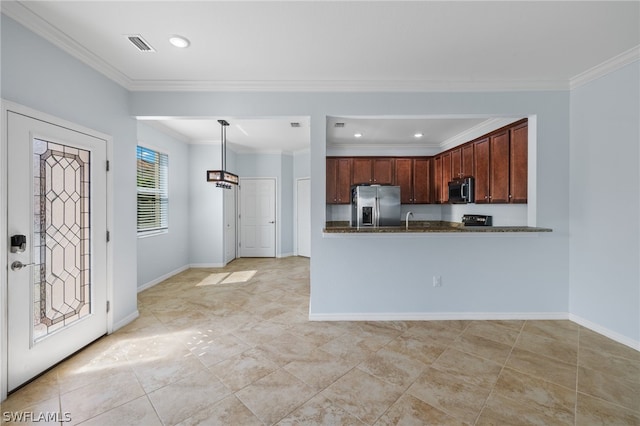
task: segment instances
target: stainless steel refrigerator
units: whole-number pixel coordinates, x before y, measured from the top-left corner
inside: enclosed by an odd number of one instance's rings
[[[400,186],[389,186],[371,185],[369,186],[353,186],[351,189],[351,217],[350,226],[359,228],[364,227],[397,226],[401,225],[401,213],[400,190]]]

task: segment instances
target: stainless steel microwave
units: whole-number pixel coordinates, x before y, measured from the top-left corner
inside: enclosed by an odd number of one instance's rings
[[[475,201],[474,196],[475,191],[474,184],[474,177],[465,177],[463,178],[455,179],[448,183],[448,193],[449,197],[448,202],[452,204],[459,204],[472,203]]]

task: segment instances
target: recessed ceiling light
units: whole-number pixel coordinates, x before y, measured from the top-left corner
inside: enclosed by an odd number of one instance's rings
[[[414,136],[416,138],[421,138],[423,137],[423,133],[417,132],[419,133],[415,133]]]
[[[363,136],[362,135],[361,133],[355,133],[354,136],[355,138],[359,138]]]
[[[169,42],[174,46],[178,48],[185,48],[189,47],[190,43],[190,41],[186,38],[182,36],[178,35],[173,35],[169,38]]]

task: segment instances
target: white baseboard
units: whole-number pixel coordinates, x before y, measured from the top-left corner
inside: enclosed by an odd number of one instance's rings
[[[227,266],[223,263],[198,263],[194,264],[190,264],[189,267],[192,268],[221,268],[225,266]]]
[[[600,325],[592,322],[576,315],[569,314],[569,319],[574,322],[597,333],[602,335],[615,341],[638,351],[640,351],[640,342],[627,337]]]
[[[282,253],[276,256],[278,258],[282,258],[295,256],[296,255],[292,252],[288,253]]]
[[[114,332],[121,328],[125,326],[139,317],[139,311],[137,310],[132,313],[123,319],[116,323],[114,325],[112,332]]]
[[[326,314],[318,313],[309,313],[309,321],[425,321],[448,320],[548,320],[569,319],[569,314],[562,312],[534,312],[518,313],[512,312],[508,313],[498,312],[454,312],[432,313],[330,313]]]
[[[142,285],[138,287],[137,292],[139,293],[142,291],[152,287],[161,282],[178,274],[179,273],[189,269],[190,265],[186,265],[164,275]]]

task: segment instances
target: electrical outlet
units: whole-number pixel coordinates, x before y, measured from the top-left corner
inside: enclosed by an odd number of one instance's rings
[[[433,276],[433,287],[441,287],[442,285],[442,277],[440,276]]]

